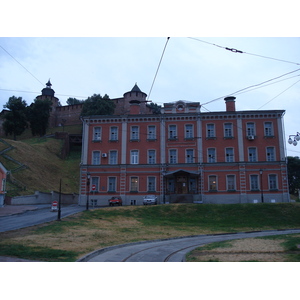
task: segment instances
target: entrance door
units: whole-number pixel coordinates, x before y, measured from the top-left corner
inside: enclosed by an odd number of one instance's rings
[[[177,176],[176,179],[176,193],[179,194],[186,194],[188,193],[187,178],[186,176]]]

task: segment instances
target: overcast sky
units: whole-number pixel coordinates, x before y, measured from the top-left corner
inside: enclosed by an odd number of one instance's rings
[[[49,78],[56,95],[60,100],[62,105],[66,105],[66,100],[70,97],[85,99],[95,93],[107,94],[112,98],[122,97],[124,93],[131,90],[135,83],[148,95],[148,99],[161,105],[166,102],[181,100],[198,101],[203,104],[202,111],[220,111],[225,110],[224,96],[236,95],[236,110],[279,109],[286,110],[285,119],[286,138],[300,130],[299,121],[300,75],[300,38],[277,37],[267,38],[247,38],[171,37],[166,45],[167,37],[126,38],[122,37],[69,38],[1,37],[0,42],[0,103],[1,109],[11,95],[22,97],[29,105],[41,92]],[[288,154],[294,156],[300,153],[300,145],[296,147],[287,144]],[[165,47],[165,51],[151,92],[151,87]],[[244,53],[234,52],[224,49],[225,47],[245,52]],[[236,92],[250,86],[254,86],[237,94]],[[260,85],[261,83],[278,77],[279,78]]]
[[[148,95],[148,99],[159,104],[178,100],[197,101],[201,103],[203,112],[225,110],[224,96],[236,95],[236,110],[281,109],[287,111],[284,118],[286,142],[289,135],[300,131],[299,117],[300,79],[300,44],[297,8],[297,1],[287,0],[284,5],[272,2],[272,10],[267,1],[254,1],[247,6],[240,1],[211,1],[207,4],[195,6],[193,1],[187,0],[184,6],[175,3],[165,6],[162,1],[143,2],[142,8],[139,1],[111,1],[107,4],[98,6],[92,1],[86,0],[86,6],[77,5],[73,2],[52,1],[51,4],[39,4],[35,10],[27,10],[34,1],[29,0],[26,4],[22,1],[9,1],[0,21],[0,110],[12,95],[23,97],[29,105],[41,92],[50,77],[53,88],[62,105],[66,105],[66,100],[70,97],[85,99],[95,93],[108,94],[110,98],[122,97],[124,93],[131,90],[135,83]],[[300,143],[297,147],[287,144],[288,155],[300,156]],[[151,88],[164,48],[164,55],[152,89]],[[235,50],[229,52],[226,47]],[[170,39],[166,46],[168,35]]]

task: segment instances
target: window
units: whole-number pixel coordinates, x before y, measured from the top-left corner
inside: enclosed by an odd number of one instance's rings
[[[190,139],[194,138],[193,127],[193,125],[191,124],[186,124],[185,127],[185,137],[186,139]]]
[[[186,163],[194,163],[194,150],[192,149],[187,149],[186,152]]]
[[[227,186],[227,190],[230,191],[234,191],[236,190],[235,179],[235,175],[227,175],[227,180],[226,182]]]
[[[213,175],[214,176],[210,175],[212,176],[209,176],[209,191],[217,191],[217,177]]]
[[[250,175],[250,188],[251,190],[255,190],[255,191],[259,190],[258,181],[258,175]]]
[[[148,150],[148,164],[155,164],[156,162],[156,155],[155,150]]]
[[[271,122],[265,122],[264,125],[264,132],[265,136],[273,136],[273,123]]]
[[[93,141],[100,141],[101,139],[101,127],[94,127],[93,136]]]
[[[130,191],[133,192],[138,192],[138,177],[131,177],[130,184]]]
[[[177,139],[177,126],[175,125],[169,125],[169,139]]]
[[[224,126],[224,137],[227,138],[232,138],[233,136],[233,132],[232,123],[225,123]]]
[[[277,175],[269,175],[269,189],[272,190],[276,190],[278,189],[277,184]]]
[[[246,131],[247,136],[255,136],[255,124],[253,123],[247,123],[247,128],[246,126],[247,133]]]
[[[138,150],[131,150],[131,159],[130,163],[133,164],[138,164]]]
[[[139,127],[137,126],[132,126],[131,129],[131,140],[138,140],[139,138]]]
[[[111,192],[116,192],[116,177],[109,177],[108,180],[108,186],[109,184],[108,188],[108,191]]]
[[[214,138],[215,136],[215,125],[213,124],[207,124],[207,138]]]
[[[174,164],[178,163],[177,162],[177,150],[173,149],[174,150],[170,150],[169,153],[169,163]]]
[[[91,177],[91,183],[90,188],[91,190],[94,185],[95,187],[95,191],[99,191],[99,177]]]
[[[225,161],[228,162],[234,162],[234,149],[232,148],[226,148],[225,151]]]
[[[155,140],[156,138],[156,126],[152,125],[151,125],[149,126],[148,127],[148,140]]]
[[[93,151],[92,156],[92,164],[95,165],[100,165],[100,151]]]
[[[155,192],[156,190],[156,186],[155,181],[156,183],[156,178],[154,177],[148,177],[148,185],[147,183],[148,187],[147,188],[149,192]]]
[[[118,127],[111,127],[110,130],[110,140],[113,141],[117,141],[118,139]]]
[[[275,161],[275,148],[273,147],[267,147],[267,157],[266,155],[267,161]]]
[[[216,149],[214,148],[208,148],[208,160],[207,158],[208,163],[215,163],[216,161]]]
[[[117,151],[115,150],[111,150],[109,153],[109,164],[117,164]]]
[[[255,162],[257,161],[257,157],[256,148],[252,147],[250,148],[248,148],[248,161],[251,162]]]

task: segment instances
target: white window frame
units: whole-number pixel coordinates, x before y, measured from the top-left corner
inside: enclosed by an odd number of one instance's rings
[[[101,141],[102,137],[102,127],[96,126],[98,127],[94,127],[93,130],[93,141]]]
[[[156,150],[152,149],[150,149],[146,152],[148,153],[148,158],[147,156],[148,160],[148,164],[155,164],[156,162]]]
[[[135,125],[133,126],[131,126],[131,140],[139,140],[139,126]]]
[[[177,125],[171,124],[173,125],[169,125],[168,129],[169,129],[168,135],[170,140],[175,139],[177,139]]]
[[[234,148],[232,147],[228,147],[226,148],[225,149],[225,161],[228,162],[234,162]],[[229,152],[232,150],[232,153]]]
[[[258,160],[257,152],[257,148],[255,147],[249,147],[248,150],[248,161],[251,162],[257,162]],[[253,150],[255,151],[252,151]]]
[[[154,125],[148,125],[147,130],[148,136],[147,134],[147,139],[150,140],[155,140],[156,138],[156,126]]]
[[[133,177],[130,177],[130,191],[133,192],[138,192],[139,190],[139,177],[135,176],[131,176]],[[136,178],[136,182],[133,182],[133,180],[135,180]]]
[[[137,150],[131,150],[130,153],[130,164],[139,164],[139,151]]]
[[[97,150],[98,151],[93,151],[92,154],[92,165],[100,165],[101,163],[101,152]]]
[[[186,149],[186,163],[194,163],[194,149]]]
[[[215,124],[213,123],[208,123],[210,124],[206,124],[206,137],[209,138],[215,138],[216,136]]]
[[[193,139],[194,137],[194,128],[193,124],[185,124],[185,139]]]
[[[207,162],[210,163],[215,163],[217,162],[216,155],[216,148],[208,148],[207,151]]]
[[[117,150],[110,150],[109,155],[109,164],[114,165],[118,164],[118,154]]]
[[[231,174],[227,174],[229,175],[226,175],[226,185],[227,191],[235,191],[236,189],[236,176]]]
[[[113,126],[111,127],[110,128],[110,141],[117,141],[118,139],[118,128],[117,126]]]
[[[154,176],[148,176],[147,179],[147,191],[150,192],[155,192],[156,190],[156,177]]]
[[[177,156],[177,149],[170,149],[169,152],[169,163],[172,164],[177,164],[177,159],[178,161]]]
[[[111,176],[112,177],[108,177],[108,191],[111,192],[116,192],[117,184],[117,177]],[[112,189],[111,187],[112,185]]]

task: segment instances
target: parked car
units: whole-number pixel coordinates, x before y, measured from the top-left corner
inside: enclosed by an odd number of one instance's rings
[[[152,204],[156,205],[157,203],[157,197],[154,195],[148,195],[144,197],[143,202],[144,205]]]
[[[122,204],[122,198],[120,197],[114,196],[112,197],[108,200],[109,204],[109,206],[119,205],[120,207]]]

